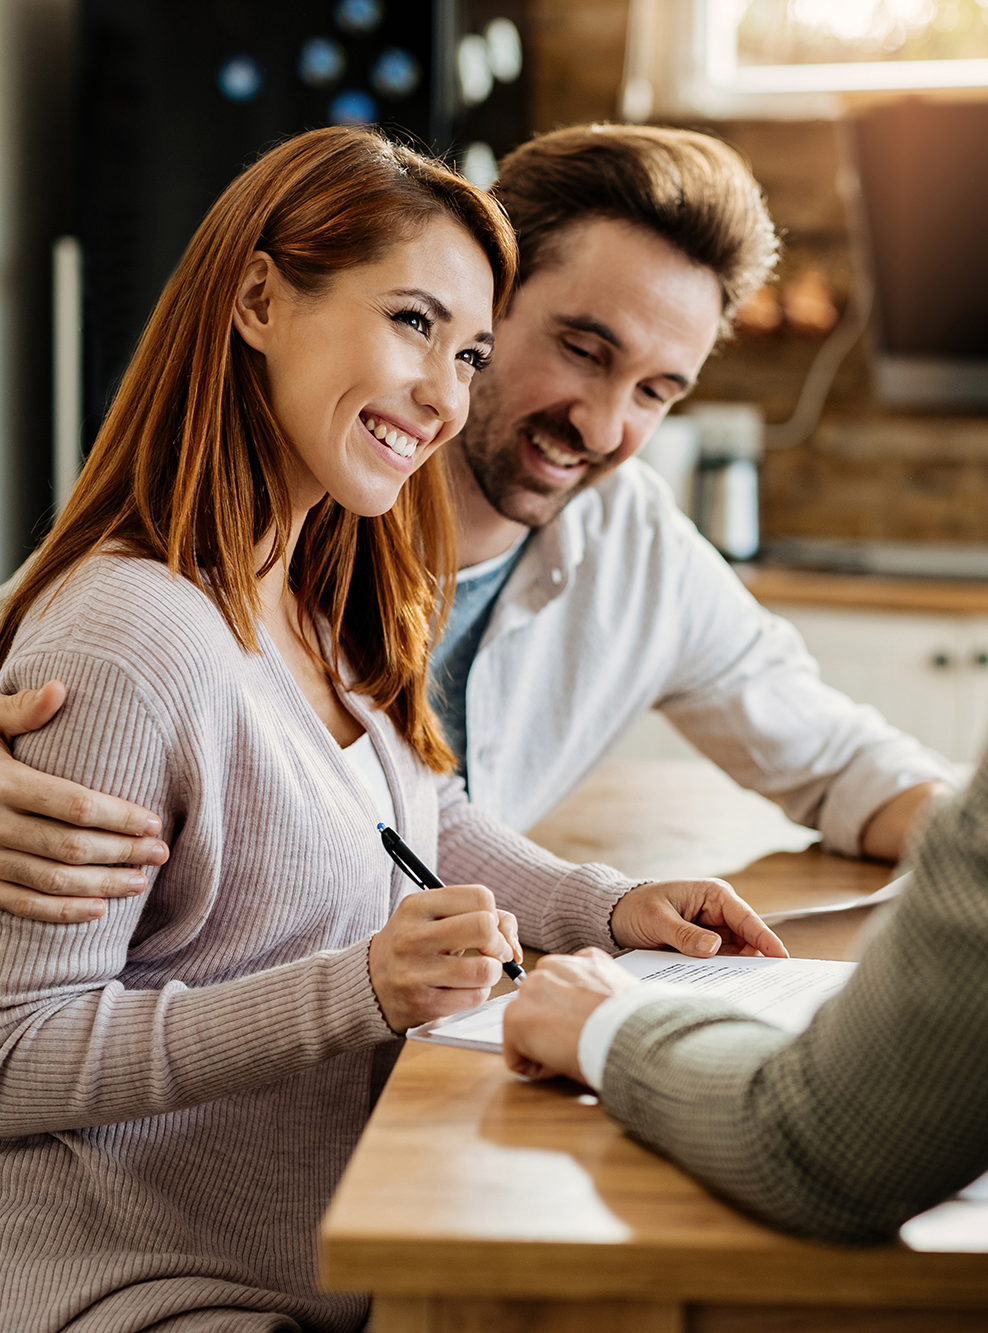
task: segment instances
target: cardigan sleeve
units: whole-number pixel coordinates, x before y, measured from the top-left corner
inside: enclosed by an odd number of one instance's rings
[[[892,1240],[903,1221],[949,1196],[988,1169],[988,760],[984,761],[968,793],[934,815],[917,852],[912,881],[842,993],[822,1008],[807,1031],[795,1038],[720,1006],[685,996],[661,997],[634,1013],[618,1030],[604,1069],[603,1094],[608,1110],[644,1143],[668,1155],[741,1207],[794,1233],[840,1242],[873,1243]]]
[[[0,1138],[130,1120],[191,1106],[296,1073],[341,1052],[375,1044],[392,1038],[374,997],[367,966],[368,940],[234,979],[192,988],[174,979],[159,989],[128,989],[120,979],[131,943],[151,905],[164,894],[166,908],[181,915],[182,903],[168,905],[168,876],[153,868],[145,895],[110,902],[102,919],[78,925],[51,925],[0,914]],[[154,808],[163,814],[165,837],[183,838],[182,822],[191,798],[187,755],[167,732],[161,713],[119,665],[76,652],[51,651],[11,661],[4,673],[5,688],[29,688],[57,676],[68,688],[67,704],[46,728],[17,739],[17,756],[35,767]]]
[[[646,881],[628,879],[613,868],[600,864],[575,865],[558,858],[469,803],[460,777],[439,780],[439,875],[448,883],[483,883],[491,889],[500,908],[512,912],[518,920],[520,939],[528,946],[553,952],[569,952],[593,944],[613,954],[619,950],[608,925],[615,905],[627,891]]]

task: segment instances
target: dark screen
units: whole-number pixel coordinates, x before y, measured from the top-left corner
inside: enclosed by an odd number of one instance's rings
[[[916,98],[874,110],[856,122],[859,164],[877,291],[879,341],[883,351],[902,355],[973,358],[988,357],[988,104],[935,104]]]

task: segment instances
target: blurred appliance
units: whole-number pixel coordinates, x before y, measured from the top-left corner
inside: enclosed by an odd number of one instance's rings
[[[691,515],[695,472],[699,450],[699,427],[697,421],[686,414],[665,417],[643,447],[639,456],[666,480],[672,491],[677,505],[687,515]]]
[[[880,402],[905,406],[945,407],[988,404],[988,251],[983,234],[988,210],[988,103],[928,102],[915,97],[873,109],[854,121],[867,247],[870,251],[876,294],[874,390]]]
[[[704,402],[691,404],[685,411],[699,429],[699,455],[693,488],[693,516],[699,530],[726,559],[740,561],[751,560],[758,552],[760,544],[758,482],[758,464],[762,454],[764,429],[761,410],[755,404]]]
[[[478,183],[489,185],[496,157],[528,136],[526,0],[155,0],[82,0],[80,18],[81,66],[76,196],[82,299],[82,442],[88,448],[154,303],[203,215],[232,178],[260,152],[294,133],[328,124],[376,124],[415,146],[452,155]],[[64,304],[72,300],[73,281],[63,257]]]

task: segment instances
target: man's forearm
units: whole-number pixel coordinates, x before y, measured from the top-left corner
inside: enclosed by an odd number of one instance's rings
[[[926,814],[931,801],[952,795],[952,789],[944,782],[928,782],[919,784],[904,791],[880,808],[866,825],[862,835],[861,846],[863,855],[880,860],[895,862],[902,858],[909,837]]]

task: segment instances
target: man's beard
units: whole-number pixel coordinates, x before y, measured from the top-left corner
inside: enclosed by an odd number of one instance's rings
[[[546,411],[535,411],[506,428],[499,428],[496,418],[497,391],[491,383],[472,394],[469,419],[459,438],[461,450],[478,486],[488,503],[505,518],[534,527],[546,525],[579,493],[595,483],[609,469],[607,456],[596,455],[585,447],[582,437],[565,415]],[[523,460],[526,438],[532,434],[545,436],[580,455],[587,463],[572,486],[563,488],[531,475]],[[543,496],[551,503],[534,520],[525,497]]]

